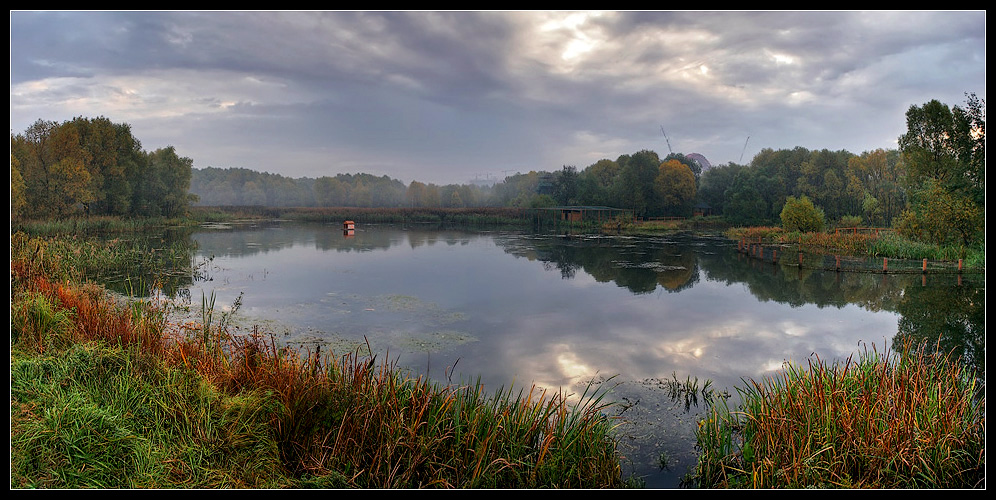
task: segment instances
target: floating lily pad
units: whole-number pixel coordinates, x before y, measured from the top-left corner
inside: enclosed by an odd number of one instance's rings
[[[478,341],[478,339],[469,333],[451,330],[445,331],[438,331],[423,335],[409,337],[401,342],[402,347],[414,352],[438,352],[446,349],[455,346]]]

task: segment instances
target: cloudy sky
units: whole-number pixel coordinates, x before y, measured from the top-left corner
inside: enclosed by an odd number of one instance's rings
[[[128,123],[146,151],[171,145],[197,167],[240,167],[298,177],[363,172],[410,181],[457,183],[572,165],[583,168],[599,160],[650,148],[664,156],[671,151],[702,154],[713,164],[746,163],[762,148],[844,149],[854,153],[896,146],[896,138],[905,131],[905,110],[935,98],[949,105],[964,105],[967,91],[986,99],[985,11],[767,12],[579,12],[557,11],[419,12],[10,12],[11,133],[21,133],[34,121],[104,116],[117,123]]]

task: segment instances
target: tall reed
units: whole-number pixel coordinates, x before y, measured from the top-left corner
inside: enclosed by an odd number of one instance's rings
[[[54,236],[64,234],[71,234],[85,236],[93,236],[102,234],[123,233],[129,233],[151,229],[159,229],[169,226],[180,226],[193,225],[194,221],[190,219],[180,218],[146,217],[130,218],[111,216],[91,216],[87,217],[73,217],[65,218],[21,221],[13,222],[11,226],[11,233],[21,231],[34,236]]]
[[[156,300],[122,305],[98,287],[62,279],[55,281],[47,274],[46,259],[31,258],[42,247],[26,241],[12,257],[12,320],[19,332],[12,350],[12,452],[12,486],[65,488],[92,487],[295,487],[442,488],[618,487],[624,483],[601,392],[591,385],[582,395],[503,389],[491,394],[479,383],[438,386],[391,363],[360,353],[301,352],[281,347],[267,334],[234,335],[227,329],[230,312],[216,317],[214,300],[203,297],[202,323],[175,324]]]
[[[191,242],[182,239],[166,244],[154,245],[140,238],[120,238],[104,239],[71,234],[63,234],[56,236],[33,237],[22,231],[11,235],[11,254],[24,256],[23,263],[29,263],[53,278],[81,282],[102,278],[106,279],[115,278],[124,281],[138,280],[146,287],[171,281],[189,280],[193,271]]]
[[[738,412],[722,406],[700,423],[697,438],[702,451],[696,473],[698,483],[704,487],[799,488],[807,487],[908,488],[984,488],[985,470],[985,386],[953,359],[934,350],[904,348],[901,353],[865,351],[858,358],[830,364],[816,357],[808,362],[808,369],[789,363],[780,375],[749,382],[739,389],[743,402]]]

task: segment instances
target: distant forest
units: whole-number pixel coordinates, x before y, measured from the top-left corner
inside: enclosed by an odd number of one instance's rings
[[[172,146],[146,153],[127,124],[116,124],[105,118],[78,118],[62,123],[39,120],[23,133],[11,135],[11,219],[85,215],[182,216],[190,206],[352,207],[405,207],[418,208],[600,206],[631,210],[639,217],[719,215],[733,225],[778,225],[786,205],[802,199],[829,222],[896,228],[911,238],[944,244],[984,245],[985,173],[985,102],[968,93],[965,107],[949,106],[934,100],[906,111],[907,132],[898,138],[899,150],[879,149],[856,154],[843,150],[763,149],[746,165],[731,163],[703,168],[694,155],[670,154],[663,158],[648,149],[578,168],[567,164],[558,169],[516,173],[493,185],[408,183],[382,176],[360,173],[308,178],[293,178],[241,168],[192,168],[192,160],[178,155]]]
[[[655,151],[645,150],[613,159],[603,159],[582,169],[569,165],[553,171],[540,170],[514,174],[493,185],[461,184],[439,185],[414,181],[407,185],[398,180],[361,173],[298,179],[240,168],[193,169],[190,191],[204,206],[345,207],[541,207],[563,205],[594,205],[635,210],[639,216],[691,216],[696,207],[703,212],[726,216],[731,222],[745,224],[776,222],[787,197],[807,196],[833,220],[846,215],[859,216],[872,225],[888,225],[906,207],[907,199],[902,181],[904,174],[898,150],[877,150],[857,155],[844,151],[812,151],[799,147],[789,150],[762,149],[747,166],[731,163],[702,169],[698,162],[682,154],[672,154],[662,159]]]

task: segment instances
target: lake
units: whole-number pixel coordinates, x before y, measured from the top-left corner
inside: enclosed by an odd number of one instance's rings
[[[786,361],[804,363],[816,354],[823,360],[843,360],[866,349],[882,349],[904,340],[937,342],[963,355],[984,374],[984,276],[854,273],[808,270],[750,259],[736,251],[736,244],[720,236],[692,235],[637,237],[610,235],[571,235],[510,230],[470,230],[412,225],[359,225],[350,235],[337,225],[277,221],[206,227],[191,233],[197,272],[180,293],[196,308],[213,293],[219,310],[238,304],[235,325],[243,332],[255,327],[294,347],[343,354],[369,344],[375,354],[443,384],[481,381],[489,389],[533,386],[581,394],[593,379],[617,403],[607,413],[616,420],[625,475],[638,474],[652,488],[675,488],[695,464],[694,430],[710,401],[679,390],[687,383],[711,389],[714,399],[728,394],[733,405],[743,381],[777,373]]]

